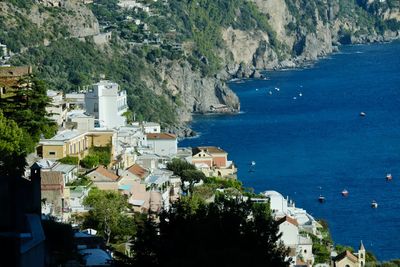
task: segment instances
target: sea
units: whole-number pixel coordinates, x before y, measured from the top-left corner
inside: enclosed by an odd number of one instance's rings
[[[400,42],[379,44],[343,46],[340,51],[325,58],[306,68],[266,72],[267,80],[246,80],[229,83],[241,100],[241,113],[234,115],[214,115],[196,116],[191,126],[198,133],[198,137],[182,140],[178,144],[182,147],[203,145],[218,146],[226,150],[229,158],[238,166],[238,177],[246,187],[251,187],[257,192],[275,190],[295,201],[296,206],[306,209],[315,218],[327,220],[335,244],[349,245],[358,249],[361,239],[367,249],[373,252],[379,260],[388,260],[400,257]],[[342,189],[347,189],[350,194],[346,198],[341,195]],[[325,196],[326,202],[322,204],[317,201],[320,195]],[[374,199],[379,204],[377,209],[370,208]],[[253,173],[249,170],[252,160],[256,163]],[[388,173],[392,174],[393,180],[389,182],[385,178]]]

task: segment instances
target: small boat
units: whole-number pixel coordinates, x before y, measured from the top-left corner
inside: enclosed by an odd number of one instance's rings
[[[303,94],[301,93],[299,93],[299,95],[301,98]]]
[[[389,172],[386,176],[386,180],[389,181],[391,181],[393,178],[391,174]]]
[[[277,91],[281,91],[280,90],[278,87],[275,87],[276,92]]]
[[[298,97],[293,97],[293,100],[296,100],[297,98]]]
[[[269,94],[272,95],[272,91],[269,91]]]
[[[360,116],[363,117],[367,116],[366,115],[366,113],[364,112],[360,112]]]
[[[341,193],[343,197],[347,197],[349,193],[345,188]]]
[[[255,161],[251,161],[250,165],[253,166],[257,165],[256,164],[256,162]]]
[[[371,207],[373,208],[377,208],[378,206],[378,204],[374,199],[371,203]]]
[[[318,199],[318,200],[320,203],[324,203],[325,201],[325,197],[321,195],[320,195]]]

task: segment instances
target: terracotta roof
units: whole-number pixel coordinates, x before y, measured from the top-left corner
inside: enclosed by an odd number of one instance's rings
[[[174,134],[166,133],[148,133],[147,135],[147,139],[155,140],[153,139],[169,140],[176,139],[176,136]]]
[[[284,216],[286,217],[283,217],[277,220],[278,225],[282,224],[282,223],[287,221],[288,222],[296,226],[298,226],[299,225],[296,219],[292,218],[288,216]]]
[[[64,181],[63,177],[62,172],[56,171],[42,171],[41,174],[41,185],[63,185]]]
[[[108,170],[102,166],[100,166],[90,172],[90,173],[88,174],[97,173],[104,177],[109,178],[109,179],[114,181],[118,180],[119,176]]]
[[[345,258],[347,258],[351,261],[355,263],[356,263],[358,262],[358,258],[349,251],[347,250],[344,251],[335,257],[334,260],[335,262],[340,261]]]
[[[148,175],[148,171],[144,168],[137,164],[135,164],[133,165],[127,169],[128,171],[142,179],[146,177]]]
[[[228,153],[222,149],[218,147],[212,146],[204,146],[202,147],[196,147],[192,149],[192,151],[193,155],[197,154],[202,151],[213,154],[214,153]]]

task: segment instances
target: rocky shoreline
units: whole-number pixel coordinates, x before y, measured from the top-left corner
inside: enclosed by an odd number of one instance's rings
[[[324,58],[329,55],[340,51],[340,47],[344,45],[359,44],[385,43],[400,40],[400,31],[395,35],[390,35],[362,36],[358,38],[353,38],[349,44],[342,44],[336,41],[332,46],[332,52],[319,55],[316,59],[309,59],[302,57],[295,58],[281,62],[276,66],[270,69],[265,69],[261,70],[249,67],[250,66],[240,66],[236,74],[225,77],[224,82],[232,82],[250,79],[260,79],[265,80],[269,78],[265,73],[287,69],[303,68],[309,66],[311,66],[319,60]],[[177,126],[171,126],[166,129],[167,132],[175,134],[180,138],[188,138],[197,136],[197,134],[189,125],[190,121]],[[192,115],[215,115],[238,114],[241,109],[235,109],[222,104],[220,105],[226,107],[226,109],[218,111],[212,111],[192,112]]]

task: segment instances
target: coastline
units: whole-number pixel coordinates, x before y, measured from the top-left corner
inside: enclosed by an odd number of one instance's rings
[[[311,211],[318,218],[327,218],[330,223],[333,237],[336,242],[356,246],[360,238],[367,242],[369,248],[375,252],[380,260],[388,260],[395,255],[393,250],[382,251],[388,243],[368,234],[367,225],[361,224],[355,230],[347,218],[353,209],[357,209],[357,216],[363,216],[369,224],[378,220],[395,207],[389,202],[393,197],[393,192],[398,190],[399,184],[385,182],[380,173],[400,173],[395,161],[398,157],[392,149],[384,149],[389,143],[394,145],[391,136],[388,142],[372,140],[372,135],[386,135],[387,123],[381,119],[382,110],[388,110],[393,104],[391,95],[398,95],[394,89],[397,85],[389,86],[385,83],[399,79],[392,74],[398,72],[397,56],[393,57],[399,49],[399,41],[390,44],[356,44],[342,47],[339,53],[320,63],[312,70],[276,73],[270,76],[273,82],[267,81],[265,86],[273,86],[278,83],[283,95],[265,98],[267,92],[260,90],[256,93],[255,88],[262,88],[264,82],[250,81],[248,85],[241,84],[231,87],[243,101],[242,108],[249,113],[241,118],[223,118],[214,117],[202,119],[195,117],[198,121],[190,126],[202,132],[200,140],[186,141],[182,145],[218,144],[227,149],[238,164],[240,171],[238,177],[250,186],[255,186],[257,192],[270,188],[294,197],[298,201],[298,205]],[[315,122],[328,127],[323,138],[309,138],[314,141],[309,144],[307,135],[315,133]],[[290,95],[304,79],[304,100],[293,102]],[[317,183],[323,187],[328,202],[321,206],[317,201],[318,194]],[[256,174],[248,174],[245,164],[255,159],[259,168]],[[314,165],[310,157],[316,151],[321,158],[330,157],[319,164]],[[302,169],[292,173],[288,167],[292,160],[299,167],[308,165],[307,170]],[[352,90],[351,80],[347,80],[347,74],[358,78],[361,85]],[[319,147],[303,155],[299,149],[315,145]],[[376,199],[380,205],[379,209],[372,211],[370,204],[372,199]],[[387,236],[381,226],[373,231],[375,236]],[[237,132],[238,137],[226,138],[230,131],[239,131],[241,127],[249,130]],[[345,187],[350,193],[350,198],[342,199],[340,193]],[[259,145],[251,141],[255,135],[261,140],[265,140],[266,145]],[[362,120],[359,116],[360,109],[367,111],[368,117]],[[327,93],[321,92],[320,85],[326,80]],[[338,130],[344,134],[335,138],[330,130]],[[334,220],[328,210],[342,213]],[[290,108],[290,112],[279,115],[281,107]],[[372,159],[374,164],[366,169],[361,166]],[[393,234],[391,222],[384,222],[385,227]],[[258,125],[272,125],[274,129],[269,130]],[[273,115],[278,115],[282,123],[274,121]],[[335,145],[324,138],[341,141]],[[384,107],[378,105],[383,100],[389,101]],[[266,118],[261,113],[270,111],[271,115]],[[289,136],[280,144],[285,131]],[[300,184],[307,184],[301,189],[294,189]],[[354,135],[356,139],[352,142],[346,140]],[[378,70],[377,75],[370,76],[374,69]],[[380,57],[389,54],[392,60]],[[320,181],[310,178],[313,176],[321,177]],[[333,111],[332,116],[327,117],[327,111]],[[327,81],[329,73],[336,73]],[[273,106],[264,111],[264,105]],[[381,71],[386,79],[379,78]],[[308,195],[300,197],[299,191]],[[289,121],[295,127],[287,127]],[[386,155],[380,158],[370,155]],[[289,182],[293,187],[289,188],[285,187]],[[334,149],[341,144],[343,149]],[[255,106],[262,108],[258,113]],[[326,98],[322,103],[316,100]],[[391,111],[388,117],[395,117]],[[388,74],[395,78],[387,79]],[[392,133],[399,132],[393,128]],[[288,152],[283,151],[287,145]],[[249,152],[243,151],[244,146]],[[263,166],[264,158],[267,165]],[[383,91],[380,85],[387,89]],[[243,145],[238,144],[243,139]],[[294,159],[288,159],[288,154]],[[352,176],[348,176],[350,169]],[[372,108],[377,105],[377,110]]]
[[[285,64],[279,63],[279,65],[275,67],[267,69],[253,69],[251,73],[258,73],[258,78],[248,76],[239,78],[235,75],[231,75],[222,81],[231,89],[228,84],[235,83],[243,83],[249,80],[270,80],[268,73],[272,72],[300,70],[305,69],[313,68],[316,63],[330,56],[341,52],[341,48],[344,47],[349,46],[382,44],[400,41],[400,31],[397,36],[384,38],[383,36],[376,36],[364,42],[361,41],[366,39],[364,38],[359,38],[356,42],[348,44],[343,44],[337,43],[331,47],[333,47],[332,52],[320,55],[316,59],[298,58],[287,59]],[[196,116],[209,116],[211,115],[216,116],[233,115],[240,114],[240,109],[236,110],[228,107],[229,110],[217,112],[201,112],[191,113],[192,121],[184,122],[178,126],[171,126],[165,129],[166,131],[177,135],[181,139],[190,138],[196,136],[196,131],[191,126],[192,122],[194,121]]]

